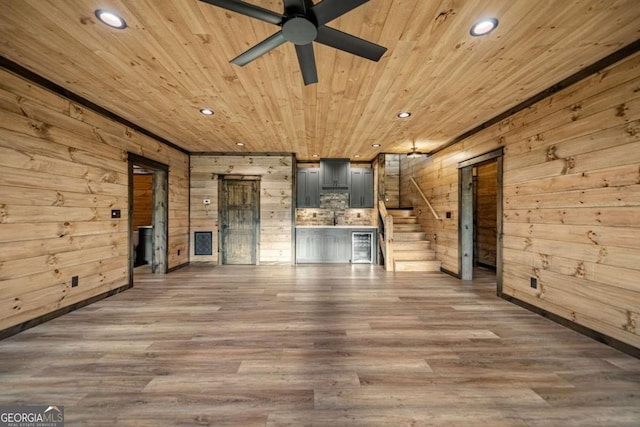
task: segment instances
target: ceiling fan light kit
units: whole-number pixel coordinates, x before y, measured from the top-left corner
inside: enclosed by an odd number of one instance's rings
[[[200,1],[281,27],[281,30],[246,51],[230,61],[238,66],[244,66],[266,53],[287,42],[291,42],[295,45],[297,57],[305,85],[313,84],[318,82],[317,70],[313,45],[313,41],[374,61],[379,61],[387,49],[384,47],[329,27],[325,25],[368,1],[369,0],[323,0],[316,4],[309,0],[283,0],[284,13],[280,14],[239,0],[200,0]]]
[[[414,158],[419,158],[423,156],[426,156],[426,153],[421,152],[417,150],[417,148],[415,144],[415,142],[414,141],[410,152],[408,153],[407,154],[407,158],[416,159]]]

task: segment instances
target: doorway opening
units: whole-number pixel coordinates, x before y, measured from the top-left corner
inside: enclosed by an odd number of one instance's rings
[[[158,162],[130,153],[128,157],[129,171],[129,235],[130,249],[129,261],[130,281],[133,285],[134,272],[151,272],[157,274],[166,274],[168,269],[168,166]]]
[[[460,163],[459,168],[460,195],[459,200],[459,268],[461,280],[474,280],[474,269],[481,269],[496,273],[497,293],[501,295],[502,287],[502,172],[503,148],[491,152]]]
[[[259,265],[259,257],[260,192],[260,176],[222,176],[219,194],[220,218],[220,251],[221,265]]]

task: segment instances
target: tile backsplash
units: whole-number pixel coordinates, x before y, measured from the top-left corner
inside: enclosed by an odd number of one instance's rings
[[[377,225],[377,217],[375,208],[355,209],[349,208],[349,193],[320,193],[320,208],[300,208],[296,209],[296,225],[325,225],[329,226],[338,225]]]

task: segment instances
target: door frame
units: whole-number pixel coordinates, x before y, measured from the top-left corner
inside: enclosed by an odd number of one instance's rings
[[[153,171],[153,206],[152,225],[154,230],[152,240],[152,258],[151,269],[154,274],[166,274],[168,270],[168,211],[169,207],[168,190],[169,166],[133,153],[129,152],[128,157],[128,197],[129,201],[128,206],[129,269],[129,283],[133,286],[134,270],[134,248],[132,227],[133,223],[134,197],[134,165],[140,166]]]
[[[496,196],[497,202],[496,224],[497,228],[496,243],[496,266],[497,296],[502,295],[503,243],[503,168],[504,149],[503,147],[458,163],[459,179],[459,194],[458,201],[459,217],[458,232],[459,275],[462,280],[473,280],[474,256],[474,198],[473,173],[473,167],[496,160],[497,164],[497,192]]]
[[[254,263],[248,265],[260,265],[260,212],[261,208],[260,199],[260,192],[261,188],[260,183],[263,176],[257,175],[219,175],[219,190],[218,195],[219,217],[218,250],[219,265],[225,265],[225,247],[223,235],[223,211],[226,207],[224,185],[226,181],[251,181],[256,182],[256,208],[254,217],[253,230],[254,238],[253,253]]]

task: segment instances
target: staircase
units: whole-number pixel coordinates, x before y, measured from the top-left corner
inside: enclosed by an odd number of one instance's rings
[[[393,216],[393,239],[394,267],[395,271],[411,271],[418,272],[440,271],[441,263],[435,259],[435,250],[431,248],[431,243],[426,237],[426,233],[422,229],[412,209],[387,209],[388,213]]]

